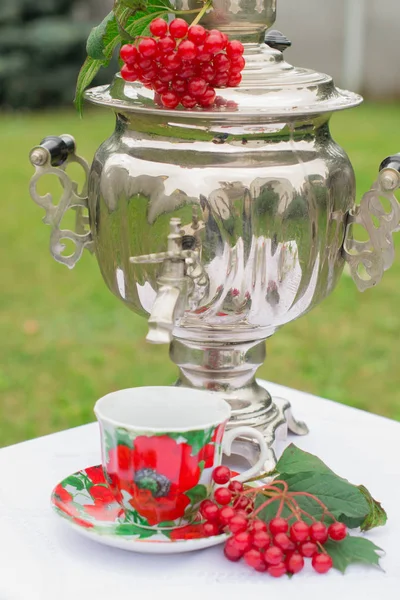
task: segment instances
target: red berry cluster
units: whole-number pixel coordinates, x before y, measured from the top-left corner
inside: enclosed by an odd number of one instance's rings
[[[277,516],[267,524],[256,516],[259,510],[255,511],[253,502],[240,482],[231,479],[231,472],[227,467],[221,466],[214,469],[213,478],[215,483],[227,487],[217,487],[214,493],[214,501],[208,500],[203,501],[200,507],[200,512],[205,521],[203,526],[205,535],[211,536],[230,531],[232,535],[225,544],[224,553],[227,559],[236,563],[242,558],[251,567],[260,572],[267,572],[274,577],[280,577],[287,573],[296,574],[304,568],[305,558],[310,558],[315,571],[322,574],[328,572],[333,566],[332,559],[323,548],[323,544],[330,538],[336,541],[342,541],[347,535],[346,525],[336,521],[328,527],[321,521],[315,521],[310,525],[300,518],[290,524],[291,519],[287,519]]]
[[[176,18],[168,25],[162,18],[155,18],[150,25],[150,31],[153,37],[140,37],[137,45],[128,44],[121,47],[120,56],[124,63],[120,73],[124,79],[131,82],[138,80],[156,93],[156,101],[166,108],[175,109],[179,104],[190,109],[199,106],[205,108],[212,106],[216,101],[216,93],[214,88],[235,87],[241,83],[241,73],[246,63],[243,57],[244,47],[239,41],[230,41],[226,35],[216,30],[208,31],[200,25],[189,26],[183,19]]]

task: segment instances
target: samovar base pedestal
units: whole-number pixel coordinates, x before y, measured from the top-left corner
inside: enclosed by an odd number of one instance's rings
[[[266,471],[273,470],[280,442],[285,441],[289,432],[299,435],[305,435],[309,432],[306,424],[295,419],[288,400],[271,396],[265,387],[261,386],[255,378],[256,371],[266,358],[265,340],[248,342],[231,342],[203,341],[174,338],[170,347],[170,357],[179,367],[180,375],[176,385],[201,389],[220,394],[232,407],[232,415],[227,428],[249,426],[262,431],[272,452],[272,458],[265,466]],[[252,439],[240,438],[234,443],[233,452],[242,456],[251,463],[257,461],[258,447]]]

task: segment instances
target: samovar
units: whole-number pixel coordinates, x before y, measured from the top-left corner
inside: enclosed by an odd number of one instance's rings
[[[99,148],[90,167],[76,154],[75,139],[67,135],[49,137],[31,151],[30,160],[36,171],[29,186],[33,200],[47,211],[43,221],[52,226],[50,248],[54,259],[72,269],[86,248],[96,256],[104,279],[111,292],[133,311],[149,319],[148,340],[153,343],[170,343],[170,358],[180,367],[177,385],[205,389],[222,395],[233,407],[231,426],[249,425],[264,431],[272,446],[278,431],[289,429],[296,434],[307,434],[306,424],[294,420],[288,401],[274,398],[255,379],[256,370],[265,360],[265,340],[287,323],[307,313],[333,291],[347,261],[354,281],[361,291],[377,284],[394,259],[393,232],[399,229],[400,207],[394,194],[400,185],[400,154],[382,161],[377,179],[359,205],[355,205],[355,176],[347,154],[331,137],[329,123],[332,113],[359,105],[363,101],[359,95],[338,89],[330,76],[287,64],[282,53],[291,44],[281,32],[269,30],[276,17],[276,0],[214,0],[214,10],[201,21],[209,28],[216,27],[244,44],[246,65],[241,86],[217,91],[227,101],[212,109],[168,110],[155,104],[151,91],[137,83],[127,83],[117,74],[111,85],[94,88],[85,93],[88,101],[112,109],[116,116],[116,130]],[[49,194],[40,197],[36,187],[39,179],[50,172],[58,176],[64,189],[57,207]],[[87,183],[80,192],[64,170],[72,162],[78,162],[86,172]],[[76,211],[76,231],[59,229],[64,214],[71,209]],[[63,239],[75,243],[74,254],[65,257]],[[355,224],[364,228],[367,241],[355,239]],[[195,0],[179,0],[180,7],[191,9]],[[388,199],[391,208],[387,213],[380,198]]]

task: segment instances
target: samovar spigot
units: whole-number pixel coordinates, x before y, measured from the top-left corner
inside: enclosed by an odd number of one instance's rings
[[[167,251],[153,254],[131,257],[129,263],[140,264],[162,263],[161,275],[157,279],[157,295],[148,321],[149,331],[146,338],[150,343],[163,344],[171,342],[173,329],[178,324],[187,308],[194,309],[207,292],[209,285],[209,279],[200,260],[199,249],[183,249],[184,233],[181,229],[181,220],[173,217],[170,221],[170,232],[168,236]]]

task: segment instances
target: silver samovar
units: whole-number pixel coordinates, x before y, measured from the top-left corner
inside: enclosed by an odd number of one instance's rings
[[[214,391],[228,400],[233,408],[231,426],[248,425],[264,431],[271,444],[281,429],[300,434],[308,433],[306,425],[293,419],[288,401],[273,398],[255,379],[256,370],[265,360],[265,340],[287,323],[310,311],[334,290],[346,263],[360,291],[377,284],[394,259],[392,233],[399,229],[400,207],[393,193],[400,187],[400,154],[383,161],[376,181],[356,207],[354,172],[347,154],[330,136],[329,121],[332,113],[359,105],[362,97],[336,88],[330,76],[287,64],[282,53],[291,43],[277,31],[266,32],[275,22],[276,0],[214,0],[214,11],[201,20],[209,28],[215,27],[245,44],[246,65],[240,87],[218,90],[226,105],[206,110],[167,110],[154,104],[152,92],[137,83],[126,83],[118,74],[110,85],[94,88],[85,93],[88,101],[114,110],[116,117],[115,133],[97,149],[91,168],[77,154],[72,136],[49,137],[31,151],[30,160],[36,170],[30,189],[33,200],[47,211],[43,221],[52,226],[50,249],[55,259],[72,269],[86,248],[95,254],[108,289],[132,310],[149,319],[148,340],[153,343],[170,343],[170,357],[179,367],[178,385]],[[58,176],[65,192],[56,207],[50,195],[38,195],[37,180],[50,172]],[[78,162],[87,173],[87,184],[80,192],[64,170],[72,162]],[[70,208],[76,211],[76,232],[60,229],[61,218]],[[368,242],[353,238],[354,223],[364,228]],[[63,254],[65,238],[76,244],[74,253],[67,257]],[[195,0],[180,0],[181,9],[197,7]],[[390,212],[385,211],[380,198],[389,200]]]

